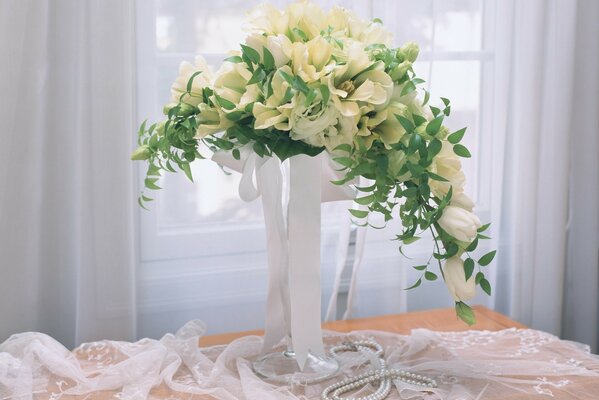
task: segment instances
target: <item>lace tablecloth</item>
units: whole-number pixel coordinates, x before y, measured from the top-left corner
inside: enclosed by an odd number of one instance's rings
[[[71,352],[49,336],[38,333],[16,334],[0,345],[0,399],[217,399],[221,400],[238,399],[317,399],[324,387],[344,377],[365,371],[367,364],[361,357],[341,355],[342,372],[338,377],[318,385],[282,387],[263,382],[254,375],[250,363],[260,352],[262,337],[246,336],[228,345],[198,348],[198,340],[207,330],[201,321],[191,321],[173,335],[165,335],[160,341],[147,339],[134,343],[110,341],[87,343]],[[437,379],[439,387],[429,392],[419,392],[406,386],[395,387],[389,399],[520,399],[543,398],[570,399],[599,399],[599,358],[590,353],[587,346],[561,340],[547,333],[528,329],[509,329],[497,332],[481,331],[442,333],[417,328],[408,336],[375,331],[358,331],[347,334],[327,332],[325,338],[328,345],[354,339],[373,338],[384,346],[387,363]],[[367,387],[360,390],[360,395],[366,395],[372,388]]]

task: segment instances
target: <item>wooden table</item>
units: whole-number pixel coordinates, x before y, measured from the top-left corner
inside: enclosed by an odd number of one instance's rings
[[[474,306],[477,323],[470,327],[456,317],[454,308],[428,310],[401,314],[331,322],[323,324],[324,329],[342,332],[348,332],[358,330],[377,330],[403,334],[409,334],[412,329],[423,328],[438,331],[449,331],[484,330],[497,331],[512,327],[521,328],[527,328],[524,325],[483,306]],[[209,346],[228,343],[240,337],[250,335],[262,335],[263,331],[259,330],[205,336],[200,339],[200,346]]]

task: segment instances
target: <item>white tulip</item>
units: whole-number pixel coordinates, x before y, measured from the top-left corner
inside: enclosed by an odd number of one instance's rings
[[[471,212],[453,205],[449,205],[444,208],[442,216],[438,221],[442,229],[459,241],[470,242],[477,236],[477,230],[481,225],[479,218]]]
[[[462,259],[457,255],[446,260],[443,270],[446,285],[450,293],[456,302],[469,300],[475,296],[476,292],[476,286],[474,274],[466,281],[464,267]]]

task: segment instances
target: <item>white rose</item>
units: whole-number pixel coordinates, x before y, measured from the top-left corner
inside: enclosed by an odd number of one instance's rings
[[[212,74],[204,58],[198,55],[195,59],[194,64],[185,61],[180,64],[179,70],[179,74],[175,81],[171,87],[171,101],[175,103],[182,102],[196,107],[202,100],[202,89],[210,86],[212,79]],[[194,77],[190,92],[187,94],[187,86],[192,75],[197,72],[202,72]]]
[[[463,262],[460,257],[455,256],[446,260],[443,270],[446,285],[450,293],[456,302],[469,300],[475,296],[476,292],[476,284],[474,275],[472,276],[466,282]]]
[[[479,218],[471,212],[453,205],[449,205],[444,208],[443,213],[438,222],[442,229],[459,241],[470,242],[477,236],[477,230],[481,225]]]
[[[305,96],[300,93],[295,96],[297,96],[297,102],[291,112],[290,120],[291,128],[291,138],[295,140],[301,140],[314,145],[323,145],[319,142],[315,143],[309,139],[315,136],[319,137],[326,131],[337,124],[340,113],[330,102],[326,105],[322,103],[322,99],[319,93],[315,100],[311,104],[305,105]]]

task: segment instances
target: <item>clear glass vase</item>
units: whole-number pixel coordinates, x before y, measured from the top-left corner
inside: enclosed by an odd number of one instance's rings
[[[339,370],[339,364],[334,358],[326,356],[322,357],[309,353],[303,370],[300,370],[296,357],[291,344],[291,338],[287,336],[287,347],[280,350],[276,350],[261,357],[253,362],[253,369],[256,374],[263,379],[273,383],[292,385],[308,385],[324,381],[335,376]]]

